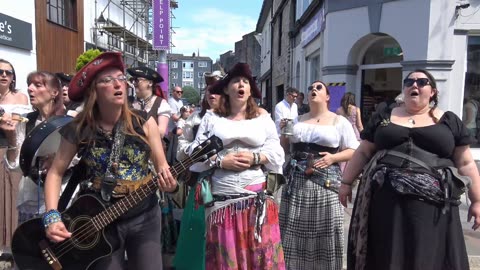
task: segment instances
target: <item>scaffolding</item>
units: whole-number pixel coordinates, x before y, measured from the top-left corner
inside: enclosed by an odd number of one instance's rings
[[[123,0],[121,1],[109,0],[98,18],[96,16],[95,27],[101,33],[107,33],[109,39],[107,43],[109,50],[122,50],[125,62],[136,66],[141,65],[146,65],[151,66],[151,61],[157,61],[159,57],[159,51],[154,49],[150,42],[152,39],[152,0]],[[121,24],[110,19],[111,12],[119,12],[123,21]],[[110,38],[121,40],[121,46],[117,46],[110,44]],[[170,0],[170,4],[171,10],[178,8],[178,2]],[[173,12],[170,12],[170,23],[174,17]],[[175,32],[171,26],[170,31],[171,37]],[[107,18],[104,16],[106,9],[109,9]],[[144,30],[139,32],[139,27]],[[174,46],[172,42],[170,47]],[[129,59],[132,61],[127,61]]]

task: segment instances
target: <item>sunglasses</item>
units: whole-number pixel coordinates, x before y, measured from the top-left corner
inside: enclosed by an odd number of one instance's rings
[[[319,91],[323,88],[321,84],[318,84],[315,88],[315,89]],[[314,88],[313,86],[309,86],[308,89],[308,91],[312,91]]]
[[[173,92],[182,94],[184,92],[182,91],[175,91]]]
[[[403,81],[405,87],[409,87],[413,86],[414,82],[415,84],[416,82],[418,87],[423,87],[430,84],[430,83],[428,78],[424,78],[414,79],[408,78]]]
[[[12,70],[8,70],[0,69],[0,75],[5,74],[8,76],[12,76],[13,75],[13,71]]]

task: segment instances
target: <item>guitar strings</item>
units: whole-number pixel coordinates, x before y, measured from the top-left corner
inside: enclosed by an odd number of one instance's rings
[[[88,222],[81,226],[72,233],[72,237],[62,242],[57,246],[53,246],[52,249],[58,250],[53,253],[58,253],[57,258],[61,257],[67,253],[76,246],[75,245],[74,241],[80,243],[85,240],[97,233],[101,231],[99,230],[97,231],[94,224],[93,224],[91,219]],[[204,150],[202,147],[197,153],[192,153],[191,157],[187,159],[187,162],[190,162],[191,164],[186,166],[188,167],[192,164],[197,162],[200,161],[203,155],[200,155],[199,156],[200,152]],[[186,167],[182,162],[176,164],[171,168],[176,174],[178,169],[179,170]],[[155,185],[156,188],[158,184],[152,181]],[[85,231],[90,232],[84,235]],[[116,203],[114,205],[110,207],[115,207]],[[94,217],[101,215],[100,213]],[[147,183],[148,188],[151,189]],[[109,207],[107,210],[111,208]]]

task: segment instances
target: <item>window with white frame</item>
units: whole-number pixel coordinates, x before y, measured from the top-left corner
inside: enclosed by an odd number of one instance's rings
[[[172,79],[178,79],[178,75],[177,72],[173,72],[171,73]]]
[[[186,69],[192,69],[194,67],[194,63],[190,61],[184,61],[183,64],[183,68]]]
[[[193,79],[193,72],[189,71],[184,71],[183,73],[183,77],[181,78],[186,79]]]
[[[198,72],[198,78],[202,78],[204,73],[202,72]]]
[[[171,66],[170,64],[171,68],[178,68],[178,62],[171,62]]]
[[[207,65],[208,65],[206,61],[199,61],[198,63],[198,67],[207,67]]]
[[[193,86],[193,82],[189,82],[187,81],[182,83],[182,87],[189,86]]]

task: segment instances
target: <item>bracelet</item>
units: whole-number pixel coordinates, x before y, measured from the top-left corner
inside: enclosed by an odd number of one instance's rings
[[[352,186],[353,183],[347,182],[349,181],[341,180],[341,183],[345,185]]]
[[[217,156],[215,160],[215,164],[217,168],[223,168],[222,166],[223,156],[222,156],[219,154],[217,154]]]
[[[46,229],[50,224],[63,221],[61,219],[61,215],[59,211],[55,209],[51,209],[43,215],[43,224]]]
[[[260,153],[255,152],[253,153],[254,157],[254,165],[259,165],[260,163],[260,157],[261,159],[260,154]]]

